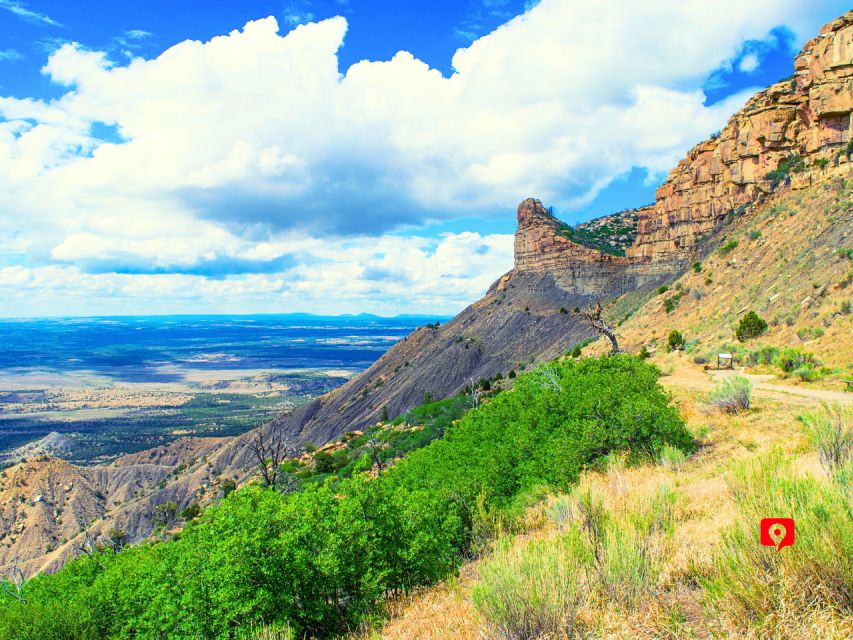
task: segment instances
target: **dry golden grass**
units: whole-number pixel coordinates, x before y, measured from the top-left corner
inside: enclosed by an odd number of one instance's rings
[[[674,533],[667,543],[665,563],[657,583],[650,586],[641,606],[629,611],[619,603],[598,598],[584,605],[578,615],[588,633],[585,637],[646,640],[669,638],[795,638],[836,638],[853,637],[853,621],[828,612],[812,612],[794,624],[788,616],[768,623],[761,634],[745,632],[708,610],[697,578],[712,571],[714,550],[720,543],[722,530],[736,522],[739,513],[725,478],[736,461],[754,458],[777,448],[794,457],[794,467],[801,473],[824,477],[815,452],[809,449],[797,416],[803,412],[802,399],[755,397],[752,410],[735,417],[708,410],[704,392],[692,388],[671,387],[672,395],[691,431],[702,434],[700,450],[674,469],[655,464],[629,468],[614,463],[606,472],[587,472],[578,489],[589,488],[602,498],[607,508],[617,514],[656,492],[663,483],[676,492]],[[490,637],[487,626],[478,618],[471,601],[471,592],[477,581],[478,564],[489,560],[488,553],[482,560],[465,565],[458,581],[429,589],[391,605],[391,619],[383,628],[365,637],[407,640],[477,639]],[[528,530],[511,538],[513,545],[526,545],[531,538],[551,539],[561,533],[553,514],[555,503],[565,498],[554,495],[528,513]],[[704,376],[700,368],[692,365],[694,376]],[[768,636],[767,628],[777,632]]]

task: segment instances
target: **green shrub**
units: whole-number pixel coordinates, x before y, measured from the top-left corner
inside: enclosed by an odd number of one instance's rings
[[[813,164],[816,168],[821,169],[825,169],[829,164],[829,160],[826,158],[816,158]]]
[[[656,292],[659,296],[668,291],[669,287],[666,285],[661,285],[656,291]]]
[[[785,347],[776,357],[774,362],[784,373],[789,374],[798,369],[808,364],[813,366],[818,364],[812,353],[802,351],[801,349],[793,347]]]
[[[669,334],[667,340],[668,351],[675,351],[680,350],[684,348],[685,342],[683,335],[677,330],[672,330]]]
[[[717,249],[717,254],[721,256],[725,256],[732,252],[738,245],[738,241],[733,239],[729,241]]]
[[[649,358],[651,355],[646,346],[644,344],[638,354],[639,358],[644,360]]]
[[[752,386],[748,379],[739,375],[734,375],[726,377],[717,383],[715,389],[711,394],[709,400],[711,404],[724,413],[738,414],[749,409]]]
[[[580,346],[576,346],[571,350],[570,354],[572,358],[578,358],[582,355],[582,350]]]
[[[197,503],[193,502],[182,511],[180,515],[183,520],[188,521],[195,519],[201,514],[201,507]]]
[[[668,298],[664,300],[663,306],[666,313],[668,314],[673,312],[675,308],[675,304],[672,298]]]
[[[318,451],[314,454],[315,468],[316,473],[330,473],[335,470],[335,460],[331,454],[325,451]]]
[[[686,460],[686,456],[683,451],[675,447],[667,445],[662,448],[660,459],[660,464],[665,467],[673,469],[681,465]]]
[[[766,321],[760,317],[753,311],[748,311],[741,319],[736,329],[736,336],[739,341],[743,342],[761,335],[767,331],[768,325]]]
[[[581,575],[574,561],[577,555],[568,548],[569,543],[561,540],[533,541],[525,546],[503,543],[479,569],[479,580],[472,593],[474,605],[490,627],[495,637],[511,640],[518,640],[548,637],[572,637],[576,629],[576,613],[582,598]]]
[[[771,182],[774,187],[789,180],[789,173],[799,173],[805,169],[805,161],[799,154],[793,154],[779,163],[777,169],[770,171],[765,175],[765,179]]]
[[[780,352],[779,348],[771,345],[764,345],[755,350],[750,352],[747,357],[747,361],[752,365],[771,365],[778,356]]]
[[[230,479],[222,481],[219,485],[219,489],[221,492],[223,497],[226,497],[236,490],[236,482]]]
[[[692,267],[694,272],[699,274],[702,270],[702,263],[698,261],[693,263]]]
[[[761,235],[761,232],[758,230],[753,230],[748,233],[748,237],[750,241],[754,241],[758,239]]]
[[[820,374],[814,367],[812,364],[807,363],[791,372],[793,376],[804,382],[811,382],[820,378]]]
[[[564,307],[560,307],[559,312],[561,314],[568,314],[568,310]]]
[[[823,328],[824,327],[816,326],[814,327],[806,327],[802,328],[797,331],[797,335],[800,340],[805,341],[822,337],[825,332]]]

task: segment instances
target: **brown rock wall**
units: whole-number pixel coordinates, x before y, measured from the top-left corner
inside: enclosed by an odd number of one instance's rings
[[[803,157],[803,171],[790,174],[787,180],[797,186],[810,183],[825,176],[827,169],[815,166],[815,160],[826,159],[830,169],[847,163],[847,146],[851,138],[851,112],[853,108],[853,10],[822,28],[819,36],[808,42],[796,59],[794,78],[775,84],[751,98],[745,107],[731,118],[720,134],[694,147],[657,190],[655,204],[641,212],[636,243],[626,251],[628,257],[667,260],[682,256],[693,249],[722,223],[729,214],[763,199],[779,184],[766,178],[792,155]]]

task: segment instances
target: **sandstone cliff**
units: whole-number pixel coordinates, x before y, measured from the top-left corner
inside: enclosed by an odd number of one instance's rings
[[[515,262],[514,273],[549,274],[560,288],[583,296],[604,298],[617,296],[628,291],[648,289],[679,273],[687,257],[677,256],[666,259],[651,260],[644,257],[635,258],[617,255],[584,245],[571,239],[577,236],[570,227],[559,221],[535,199],[527,199],[518,208],[518,227],[515,237]],[[637,210],[639,216],[643,215],[648,208]]]
[[[627,250],[628,256],[667,259],[692,251],[733,213],[748,205],[761,201],[781,182],[790,181],[795,188],[807,185],[848,161],[853,105],[853,10],[821,29],[820,35],[807,43],[795,61],[795,73],[792,78],[775,84],[751,98],[744,108],[734,115],[719,134],[694,147],[672,171],[657,191],[655,204],[641,213],[635,245]],[[787,165],[790,175],[780,175]]]

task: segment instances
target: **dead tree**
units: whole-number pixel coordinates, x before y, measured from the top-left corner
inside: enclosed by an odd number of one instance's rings
[[[279,487],[283,478],[281,466],[288,458],[295,456],[296,450],[280,424],[273,424],[267,429],[257,429],[247,444],[262,478],[262,483],[265,488],[275,489]]]
[[[80,543],[79,548],[80,552],[92,558],[95,554],[96,547],[95,547],[97,540],[93,538],[91,533],[87,530],[84,534],[84,536]]]
[[[597,300],[594,306],[590,306],[583,311],[582,314],[591,328],[601,335],[605,336],[610,340],[612,348],[612,354],[617,354],[621,352],[619,348],[617,338],[615,333],[602,316],[602,307],[600,301]]]
[[[559,379],[559,375],[554,367],[550,365],[546,365],[541,370],[541,384],[552,391],[558,393],[562,392],[562,386]]]
[[[129,537],[123,530],[116,528],[109,529],[107,540],[105,545],[112,549],[116,553],[120,552],[123,549],[129,545]]]
[[[8,581],[0,581],[0,586],[5,593],[21,603],[26,604],[26,600],[24,597],[23,592],[26,581],[22,572],[18,566],[18,558],[15,558],[8,576]]]
[[[374,438],[370,438],[367,444],[371,451],[374,463],[377,469],[377,475],[381,475],[382,471],[384,470],[385,466],[381,458],[382,444]]]
[[[472,409],[477,409],[480,403],[480,389],[471,376],[469,385],[471,394],[471,405]]]

